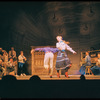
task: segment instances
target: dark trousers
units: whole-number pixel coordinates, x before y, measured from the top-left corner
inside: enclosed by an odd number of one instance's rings
[[[20,63],[19,61],[18,66],[18,75],[25,73],[24,72],[24,67],[25,63]]]

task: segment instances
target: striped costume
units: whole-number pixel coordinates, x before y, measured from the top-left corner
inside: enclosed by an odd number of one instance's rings
[[[57,55],[56,66],[56,70],[64,69],[69,68],[69,67],[71,63],[71,62],[67,56],[66,52],[65,51],[66,49],[73,53],[75,53],[75,51],[69,46],[62,41],[56,43],[56,47],[59,48],[59,47],[63,49],[61,50],[59,50]]]

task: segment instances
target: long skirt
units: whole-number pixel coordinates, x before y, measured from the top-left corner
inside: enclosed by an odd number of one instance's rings
[[[90,69],[94,75],[100,75],[100,67],[96,66],[94,66],[91,68]]]
[[[67,56],[66,52],[58,51],[56,63],[56,70],[59,70],[68,68],[70,66],[71,62]]]
[[[88,63],[83,64],[80,69],[79,72],[82,74],[80,75],[84,75],[85,74],[86,66],[91,66],[91,62],[86,62]]]
[[[83,76],[85,74],[85,70],[86,68],[84,64],[83,67],[82,65],[79,71]]]

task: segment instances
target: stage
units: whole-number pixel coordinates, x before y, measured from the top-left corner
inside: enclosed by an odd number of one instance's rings
[[[50,75],[40,75],[38,76],[42,79],[40,80],[80,80],[80,75],[69,75],[70,78],[66,78],[64,75],[60,75],[60,79],[59,77],[58,79],[56,75],[53,75],[51,79],[49,76]],[[85,75],[85,79],[88,80],[100,80],[100,75]],[[26,76],[14,76],[18,79],[16,80],[29,80],[30,78],[31,76],[32,78],[32,75],[28,75]],[[1,77],[0,79],[1,81]]]

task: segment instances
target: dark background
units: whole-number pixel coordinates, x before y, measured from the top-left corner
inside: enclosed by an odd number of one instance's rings
[[[65,40],[70,42],[70,46],[77,52],[77,56],[72,56],[72,54],[69,54],[70,59],[72,60],[75,66],[73,70],[79,70],[80,54],[82,52],[84,52],[90,50],[96,50],[100,49],[100,22],[100,12],[99,14],[100,8],[100,2],[96,1],[68,1],[64,2],[58,1],[51,1],[53,2],[47,1],[49,2],[43,1],[37,1],[39,2],[33,1],[29,1],[31,2],[25,1],[18,1],[12,2],[14,1],[5,2],[1,1],[0,3],[0,47],[1,47],[8,52],[9,51],[11,46],[14,46],[18,56],[20,51],[23,50],[25,55],[28,59],[27,64],[28,62],[28,70],[30,75],[31,73],[31,53],[30,55],[31,46],[42,46],[51,45],[55,46],[56,42],[56,36],[58,35],[62,35]],[[73,72],[69,72],[72,74],[76,74],[75,71]]]

